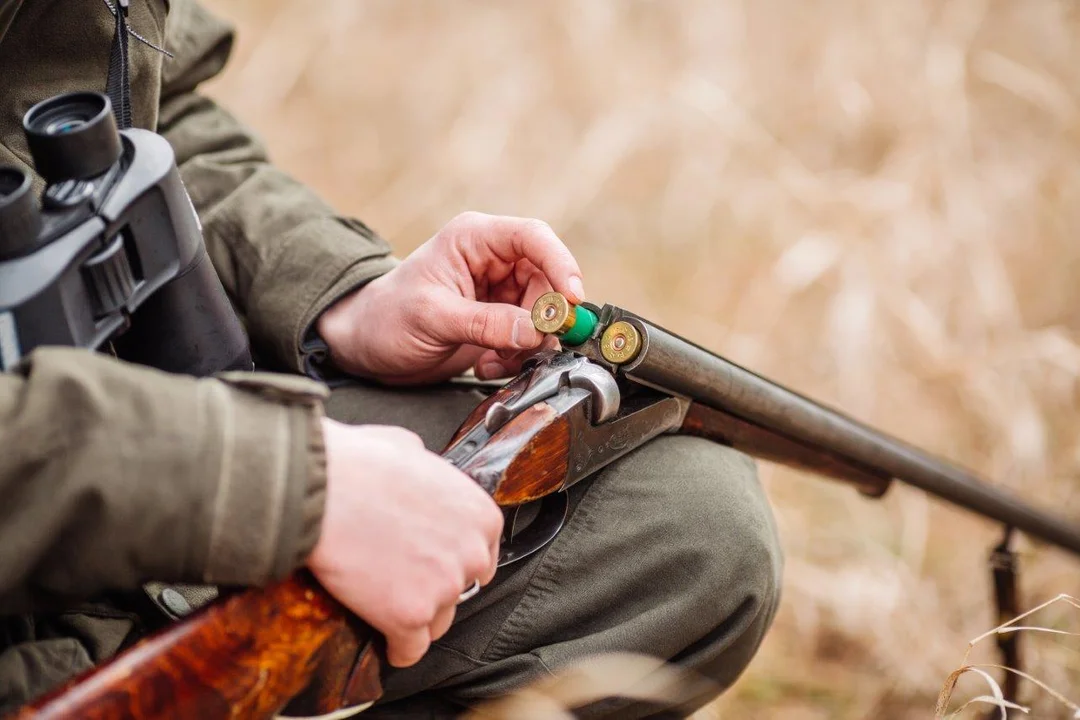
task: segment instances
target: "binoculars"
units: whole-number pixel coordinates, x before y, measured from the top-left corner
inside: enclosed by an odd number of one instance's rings
[[[170,144],[161,136],[143,129],[118,129],[108,96],[100,93],[78,92],[59,95],[34,105],[23,118],[23,128],[35,169],[46,183],[38,199],[31,173],[15,166],[0,166],[0,370],[7,371],[39,345],[59,345],[111,351],[121,359],[176,373],[205,376],[224,370],[252,370],[252,360],[247,337],[206,252],[199,219],[183,185]]]

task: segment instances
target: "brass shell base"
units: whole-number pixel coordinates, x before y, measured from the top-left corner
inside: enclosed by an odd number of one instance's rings
[[[532,307],[531,318],[535,328],[542,333],[560,335],[568,331],[574,326],[576,319],[574,308],[562,294],[557,292],[550,292],[539,297]]]
[[[601,352],[605,360],[614,364],[624,364],[633,360],[640,351],[642,344],[642,339],[638,330],[630,323],[626,321],[617,321],[606,328],[602,335],[600,344]]]

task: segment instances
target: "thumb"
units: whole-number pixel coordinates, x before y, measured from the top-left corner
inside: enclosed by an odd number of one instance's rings
[[[437,340],[449,344],[469,344],[495,350],[521,350],[537,348],[542,342],[544,337],[533,325],[529,311],[515,305],[500,303],[485,303],[453,295],[440,302],[437,321],[432,326]]]

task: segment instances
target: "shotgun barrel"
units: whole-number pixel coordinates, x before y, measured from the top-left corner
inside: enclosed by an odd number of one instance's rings
[[[1080,555],[1080,523],[1034,507],[1014,493],[994,485],[965,470],[784,387],[723,358],[626,310],[608,304],[601,307],[583,304],[597,320],[587,339],[572,349],[634,382],[668,392],[745,420],[796,443],[851,464],[855,468],[892,478]],[[543,297],[534,305],[534,314],[543,315]],[[613,340],[608,328],[624,329]]]

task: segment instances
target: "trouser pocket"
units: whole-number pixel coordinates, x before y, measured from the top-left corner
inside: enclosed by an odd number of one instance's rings
[[[141,632],[142,623],[135,614],[104,603],[87,603],[67,612],[43,615],[32,615],[4,618],[3,642],[0,651],[0,714],[19,707],[94,665],[113,656]]]

